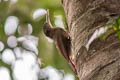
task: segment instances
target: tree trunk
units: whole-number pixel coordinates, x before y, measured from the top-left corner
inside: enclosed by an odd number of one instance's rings
[[[108,36],[105,40],[101,40],[99,37],[94,40],[90,45],[88,50],[86,50],[85,46],[88,42],[91,37],[95,31],[101,27],[104,27],[108,21],[114,17],[115,16],[120,15],[120,0],[62,0],[62,2],[65,12],[67,20],[69,34],[70,34],[72,46],[72,54],[76,57],[73,57],[75,62],[79,79],[80,80],[120,80],[120,43],[115,33]]]

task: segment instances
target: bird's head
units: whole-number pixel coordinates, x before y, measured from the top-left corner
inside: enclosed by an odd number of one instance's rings
[[[46,19],[46,21],[44,25],[43,26],[43,31],[46,36],[52,39],[53,39],[53,29],[50,21],[49,14],[49,10],[47,10]]]
[[[48,23],[45,23],[43,26],[43,31],[46,36],[52,39],[52,35],[53,31],[52,33],[53,30]]]

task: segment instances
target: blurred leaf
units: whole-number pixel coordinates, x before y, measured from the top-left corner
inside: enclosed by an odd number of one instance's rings
[[[114,25],[113,23],[113,28],[115,31],[119,29],[119,26],[116,22]]]
[[[117,33],[118,38],[120,41],[120,30],[118,30]]]
[[[119,16],[116,20],[116,22],[119,26],[120,24],[120,18]]]

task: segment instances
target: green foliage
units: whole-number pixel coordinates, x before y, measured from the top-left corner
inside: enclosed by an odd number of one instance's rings
[[[118,30],[117,33],[118,38],[120,41],[120,30]]]
[[[101,35],[101,39],[104,40],[111,34],[114,33],[116,33],[117,36],[120,41],[120,17],[118,17],[115,21],[115,22],[107,24],[106,27],[108,28],[106,32],[105,33]]]
[[[113,25],[113,28],[117,35],[119,40],[120,40],[120,17],[118,17]]]

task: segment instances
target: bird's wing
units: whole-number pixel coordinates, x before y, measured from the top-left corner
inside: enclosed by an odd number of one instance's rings
[[[70,42],[66,40],[68,39],[64,37],[57,36],[56,45],[57,49],[58,49],[62,56],[64,56],[64,57],[69,63],[69,56],[70,52],[69,54],[69,48],[70,46],[68,42]]]

